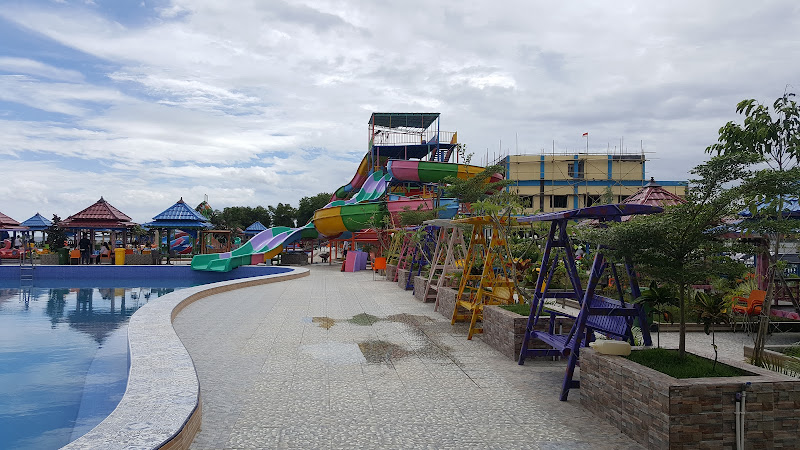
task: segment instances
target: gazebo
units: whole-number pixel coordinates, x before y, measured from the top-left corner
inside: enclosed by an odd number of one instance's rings
[[[40,231],[42,234],[42,240],[44,241],[46,237],[46,231],[52,226],[52,222],[37,212],[34,216],[22,222],[22,225],[27,227],[31,232],[31,241],[35,240],[34,238],[35,232]]]
[[[68,217],[59,223],[59,227],[76,231],[85,230],[89,230],[91,234],[90,239],[93,243],[95,239],[95,231],[100,230],[110,230],[112,234],[118,231],[122,231],[122,242],[124,247],[127,240],[127,231],[136,225],[131,218],[113,206],[101,197],[98,201],[81,211]]]
[[[662,207],[678,205],[686,203],[686,200],[677,195],[666,190],[651,177],[649,182],[638,191],[623,201],[624,204],[639,204]]]
[[[8,216],[0,212],[0,232],[4,232],[3,236],[7,236],[7,231],[13,231],[15,236],[17,231],[25,231],[29,229],[25,226],[21,225],[19,222]]]
[[[1,212],[0,213],[0,229],[4,230],[17,231],[23,231],[28,229],[24,226],[23,226],[17,221],[12,218]]]
[[[170,230],[193,230],[206,229],[212,226],[206,217],[193,209],[185,203],[181,197],[178,202],[173,205],[154,217],[152,222],[145,223],[143,226],[148,228],[165,229],[167,232],[166,236],[172,250],[174,242],[170,234]],[[186,233],[192,236],[192,241],[196,241],[198,237],[196,231],[193,233]]]
[[[263,225],[260,221],[256,221],[245,229],[243,233],[246,235],[252,236],[257,234],[267,229],[267,227]]]
[[[769,266],[769,258],[767,252],[761,252],[755,256],[756,276],[759,290],[767,290],[768,284],[767,270]],[[791,220],[796,220],[800,219],[800,197],[790,196],[784,199],[783,206],[781,214],[783,218]],[[767,236],[749,235],[748,238],[761,241],[761,245],[766,246],[768,241]],[[744,218],[743,220],[753,219],[753,214],[748,210],[739,212],[739,216]],[[779,255],[779,259],[793,260],[793,258],[788,255]],[[757,210],[763,209],[764,205],[758,205]],[[776,296],[776,304],[777,306],[778,297]]]

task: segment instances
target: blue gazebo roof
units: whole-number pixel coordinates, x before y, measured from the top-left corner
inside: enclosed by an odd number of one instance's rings
[[[37,212],[34,216],[24,221],[21,225],[26,226],[33,231],[44,231],[52,226],[52,222]]]
[[[256,221],[244,230],[244,234],[254,234],[254,235],[266,230],[267,229],[260,221]]]
[[[207,218],[190,207],[181,198],[178,202],[153,218],[154,221],[143,224],[144,227],[153,228],[210,228],[212,225],[208,222]]]
[[[790,196],[784,199],[783,208],[783,217],[790,218],[800,218],[800,197],[794,197]],[[750,218],[753,216],[749,210],[740,211],[739,215],[743,217]],[[764,203],[757,205],[758,212],[764,208]]]

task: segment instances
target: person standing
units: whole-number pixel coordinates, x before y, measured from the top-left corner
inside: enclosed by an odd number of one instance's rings
[[[86,233],[83,233],[82,237],[79,242],[80,253],[81,255],[80,264],[91,264],[91,258],[90,260],[91,250],[91,242],[87,237]]]
[[[14,241],[14,248],[18,248],[22,247],[22,243],[21,239],[19,235],[16,235]]]

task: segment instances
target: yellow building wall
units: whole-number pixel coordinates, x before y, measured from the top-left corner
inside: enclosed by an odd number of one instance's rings
[[[577,161],[574,155],[544,155],[543,160],[541,155],[520,155],[508,157],[508,179],[527,181],[528,186],[509,186],[509,190],[523,196],[531,196],[533,208],[526,208],[525,213],[530,214],[540,211],[540,197],[544,196],[544,208],[542,213],[575,208],[574,198],[577,191],[578,208],[587,206],[587,196],[604,196],[607,186],[593,186],[580,184],[581,181],[605,181],[611,185],[612,202],[619,202],[638,191],[641,186],[623,186],[614,182],[641,181],[642,186],[647,182],[643,177],[643,166],[645,159],[643,155],[625,155],[611,159],[612,175],[610,180],[608,174],[609,155],[601,155],[579,154]],[[581,161],[583,162],[583,178],[570,177],[569,165]],[[567,208],[551,208],[552,197],[556,195],[567,195]],[[537,181],[564,181],[574,182],[574,185],[562,186],[545,185],[543,193]],[[686,196],[686,186],[663,186],[666,190],[682,197]],[[544,167],[544,177],[540,176],[542,167]]]

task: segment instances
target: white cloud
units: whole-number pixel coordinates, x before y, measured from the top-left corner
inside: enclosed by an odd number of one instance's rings
[[[84,81],[84,75],[78,71],[62,69],[27,58],[9,57],[0,57],[0,71],[7,72],[14,74],[22,74],[42,77],[65,82],[80,82]]]
[[[581,133],[589,131],[592,150],[603,151],[624,141],[628,151],[649,151],[648,174],[662,180],[687,179],[689,169],[704,158],[703,148],[715,141],[718,127],[737,117],[733,109],[739,100],[752,97],[770,103],[787,85],[800,86],[800,46],[791,31],[800,28],[800,5],[789,0],[764,2],[728,1],[643,3],[639,2],[539,4],[521,0],[501,3],[481,0],[452,3],[411,0],[401,4],[347,0],[259,1],[174,0],[161,3],[149,18],[134,24],[122,24],[102,12],[104,5],[52,9],[17,3],[0,9],[2,19],[87,56],[87,61],[76,65],[43,51],[24,56],[0,54],[0,101],[52,114],[41,120],[0,109],[1,152],[32,177],[36,171],[48,175],[24,186],[15,181],[3,188],[16,199],[0,209],[13,217],[33,215],[30,204],[47,204],[74,212],[103,196],[139,220],[147,220],[180,198],[210,196],[212,205],[297,203],[298,198],[347,184],[367,145],[367,122],[371,111],[441,111],[441,129],[456,131],[479,160],[496,153],[584,149]],[[98,184],[98,180],[117,179],[116,183]],[[85,161],[86,174],[76,170]]]

